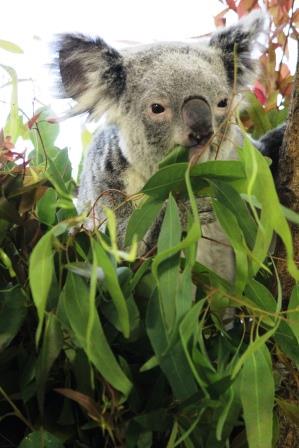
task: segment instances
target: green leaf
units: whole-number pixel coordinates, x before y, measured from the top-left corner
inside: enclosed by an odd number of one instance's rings
[[[279,347],[289,358],[293,360],[298,370],[299,368],[299,346],[297,338],[288,324],[288,323],[283,320],[281,320],[280,324],[277,330],[274,335],[274,339],[276,343],[277,343]]]
[[[245,293],[250,299],[254,301],[256,305],[262,309],[272,313],[275,313],[277,305],[276,301],[270,291],[262,284],[255,279],[251,279],[247,286],[246,285]]]
[[[235,288],[238,293],[242,293],[248,278],[248,259],[247,261],[248,248],[247,248],[244,236],[238,224],[237,218],[235,216],[230,210],[226,208],[218,201],[213,201],[213,207],[215,211],[217,217],[222,227],[229,239],[229,241],[233,248],[234,249],[236,266],[235,283]]]
[[[216,437],[219,442],[222,438],[222,435],[225,423],[226,422],[228,418],[230,413],[234,407],[235,405],[234,401],[235,397],[235,393],[233,388],[231,386],[225,394],[224,393],[225,401],[224,406],[220,415],[217,422],[216,433]]]
[[[66,185],[66,184],[55,163],[51,158],[52,157],[48,157],[47,162],[48,166],[46,171],[45,174],[46,176],[52,184],[59,195],[66,199],[70,200],[72,197],[70,192]]]
[[[20,122],[19,121],[18,95],[18,81],[16,71],[11,67],[6,65],[0,64],[0,65],[9,75],[11,79],[11,84],[12,88],[11,93],[11,100],[9,116],[6,124],[4,130],[4,135],[12,137],[12,142],[16,142],[18,135],[18,130]]]
[[[244,169],[241,162],[237,161],[208,161],[194,166],[190,168],[188,163],[177,163],[170,165],[164,166],[150,178],[143,188],[142,192],[152,197],[161,199],[166,199],[170,191],[173,192],[185,191],[185,184],[184,180],[187,169],[189,169],[192,182],[197,187],[205,185],[205,179],[235,180],[244,178]]]
[[[165,329],[161,313],[161,309],[159,303],[159,299],[157,289],[150,299],[147,309],[146,322],[146,329],[152,346],[161,368],[168,380],[175,398],[180,400],[185,399],[196,393],[197,387],[183,350],[180,341],[172,341],[172,344],[170,345],[169,337]]]
[[[4,40],[0,39],[0,48],[1,48],[5,50],[13,53],[22,54],[23,52],[23,50],[17,45],[9,41]]]
[[[153,356],[141,366],[140,371],[140,372],[144,372],[152,369],[158,366],[159,364],[158,360],[156,356]]]
[[[297,339],[299,345],[299,284],[298,284],[293,288],[288,307],[288,324],[289,326],[292,330]]]
[[[158,431],[162,431],[165,430],[166,424],[169,423],[170,418],[168,414],[166,409],[162,408],[161,409],[157,409],[149,412],[144,413],[134,418],[134,422],[135,421],[144,428],[150,430]],[[153,445],[149,445],[150,448]]]
[[[176,319],[178,323],[181,319],[191,307],[194,299],[195,293],[195,289],[192,280],[192,260],[186,255],[187,260],[183,272],[179,274],[177,281],[177,289],[175,297],[176,302],[175,306],[176,310]]]
[[[48,153],[49,150],[54,147],[55,141],[58,136],[59,132],[59,125],[56,123],[50,123],[47,121],[49,117],[53,117],[55,114],[50,108],[46,107],[42,107],[35,112],[35,116],[38,116],[38,120],[36,121],[35,126],[31,129],[30,136],[35,149],[35,160],[37,164],[44,162]]]
[[[19,448],[63,448],[64,446],[62,442],[56,437],[48,432],[41,430],[40,431],[36,431],[29,434],[24,438],[18,447]]]
[[[46,321],[45,328],[43,336],[43,342],[37,362],[36,367],[36,372],[37,394],[40,409],[43,414],[45,386],[49,372],[54,362],[58,356],[62,348],[63,344],[63,336],[60,324],[57,318],[53,313],[49,313]]]
[[[206,397],[210,396],[207,392],[207,384],[205,379],[201,378],[199,373],[195,365],[194,360],[192,356],[189,352],[188,346],[191,339],[197,334],[199,325],[199,315],[205,303],[205,300],[201,300],[194,305],[188,312],[180,324],[179,331],[182,344],[185,354],[194,377],[200,387],[204,393]]]
[[[116,389],[120,391],[127,397],[132,387],[131,383],[120,367],[108,343],[105,335],[98,315],[96,310],[93,311],[94,313],[90,335],[91,344],[87,341],[86,334],[86,329],[88,325],[90,309],[89,300],[89,291],[84,281],[79,277],[71,273],[69,273],[60,299],[72,330],[78,343],[89,356],[90,360],[103,377]]]
[[[3,249],[0,248],[0,260],[5,268],[7,269],[10,276],[12,278],[16,277],[16,274],[14,270],[12,262],[10,258]]]
[[[184,162],[188,162],[189,155],[189,151],[187,148],[180,146],[176,146],[159,164],[159,168],[163,168],[163,167],[177,163]]]
[[[39,320],[36,336],[36,344],[38,344],[41,334],[48,295],[52,280],[54,268],[52,243],[53,235],[52,231],[49,231],[38,241],[31,254],[29,261],[29,281],[35,306],[36,306]]]
[[[185,442],[185,446],[189,448],[189,446],[191,446],[193,448],[194,446],[192,443],[189,445],[187,441],[189,436],[195,429],[198,425],[203,413],[205,409],[203,407],[198,413],[196,417],[192,419],[192,421],[188,428],[183,433],[176,441],[174,448],[181,445],[181,443]]]
[[[261,311],[264,310],[270,313],[273,313],[273,316],[265,314],[261,312],[260,316],[263,318],[263,322],[271,326],[275,323],[276,318],[275,313],[277,310],[277,303],[270,291],[263,285],[254,279],[250,279],[245,289],[245,293],[246,297],[250,299]],[[258,311],[254,310],[255,315],[258,315]]]
[[[171,432],[166,448],[173,448],[178,434],[178,424],[176,420],[175,419]]]
[[[247,93],[246,98],[248,105],[247,111],[250,117],[254,124],[254,132],[253,137],[258,138],[262,135],[264,135],[267,131],[271,130],[271,124],[268,116],[265,110],[256,97],[253,93]]]
[[[145,274],[149,271],[151,263],[151,259],[148,259],[142,263],[136,272],[131,280],[130,285],[131,291],[134,290],[143,279],[144,276],[145,278]],[[154,285],[154,280],[153,283]]]
[[[179,215],[178,208],[171,193],[168,200],[165,214],[161,228],[158,241],[158,254],[172,247],[180,241],[181,235],[181,228]]]
[[[279,109],[279,111],[276,107],[271,110],[268,110],[267,113],[268,118],[271,124],[272,130],[281,124],[286,122],[288,118],[288,108],[286,107],[282,108],[284,109]]]
[[[179,265],[180,259],[179,252],[164,260],[159,264],[158,271],[157,282],[159,293],[161,311],[166,332],[169,334],[175,329],[176,323],[176,300],[177,284],[179,273]],[[162,225],[158,241],[158,255],[170,249],[180,242],[181,234],[181,228],[178,210],[176,203],[171,194],[170,195],[168,201],[164,219]]]
[[[147,200],[142,204],[140,208],[135,209],[131,215],[127,226],[125,240],[125,246],[131,245],[134,235],[137,235],[137,241],[140,241],[142,239],[146,232],[154,222],[154,221],[162,207],[164,201],[156,200],[158,199],[147,198]]]
[[[110,294],[118,315],[118,324],[121,329],[124,336],[128,338],[130,333],[129,314],[127,304],[124,296],[119,284],[117,274],[115,268],[106,252],[105,252],[100,243],[97,242],[94,246],[94,255],[96,258],[97,265],[98,265],[103,269],[105,276],[105,281],[108,290]]]
[[[162,168],[153,175],[146,183],[142,189],[142,192],[152,197],[157,198],[161,200],[167,199],[170,191],[178,191],[183,188],[185,184],[184,180],[184,176],[186,171],[188,167],[188,163],[179,163],[167,166]]]
[[[0,296],[0,310],[1,308],[0,317],[0,352],[10,344],[10,343],[17,334],[26,316],[27,312],[26,299],[22,291],[18,286],[16,288],[2,292]]]
[[[208,161],[192,166],[190,172],[190,177],[201,177],[209,179],[222,180],[220,179],[227,180],[241,179],[245,177],[245,174],[243,164],[239,161],[232,161],[234,160],[226,161],[218,160],[216,161]]]
[[[243,184],[244,192],[250,197],[256,197],[262,207],[261,216],[258,217],[254,204],[249,198],[252,211],[258,224],[258,231],[252,256],[257,261],[254,265],[256,273],[260,267],[268,253],[271,244],[273,231],[279,235],[285,246],[287,255],[287,265],[289,273],[293,276],[295,280],[299,280],[299,272],[294,261],[294,254],[291,231],[285,218],[278,198],[271,172],[265,159],[262,155],[252,144],[247,137],[245,139],[243,149],[239,151],[239,155],[244,164],[247,181]]]
[[[72,262],[74,263],[69,263],[64,266],[69,270],[69,271],[86,278],[90,279],[92,270],[92,266],[90,263],[84,262]],[[98,267],[96,270],[97,275],[97,279],[102,282],[103,282],[105,277],[103,269]]]
[[[185,172],[185,183],[186,185],[191,207],[193,219],[192,223],[188,230],[186,237],[172,247],[164,250],[156,255],[153,261],[152,267],[152,271],[155,278],[157,281],[158,275],[158,270],[159,264],[168,258],[184,249],[190,248],[193,244],[197,242],[201,235],[201,230],[196,201],[192,190],[190,178],[190,165]]]
[[[256,236],[257,230],[257,225],[240,195],[232,186],[227,183],[217,180],[218,181],[210,180],[209,182],[213,189],[213,191],[220,204],[227,208],[234,214],[250,248],[252,248],[254,244]]]
[[[44,194],[39,200],[37,203],[37,209],[36,209],[39,220],[48,225],[50,225],[54,224],[56,216],[56,205],[57,195],[56,191],[52,188],[48,188]]]
[[[248,347],[245,351],[240,357],[235,364],[232,371],[232,379],[234,379],[237,375],[243,365],[247,360],[247,359],[251,358],[255,351],[260,349],[260,347],[264,345],[267,340],[275,334],[276,337],[276,332],[279,326],[279,320],[277,320],[276,325],[268,331],[261,336],[258,336],[254,341],[250,343]]]
[[[281,208],[284,215],[287,220],[298,225],[299,225],[299,214],[288,208],[282,205],[281,204]]]
[[[259,347],[259,349],[252,353],[245,362],[241,373],[240,394],[243,410],[249,448],[272,448],[272,434],[273,418],[274,396],[274,382],[272,368],[269,362],[270,355],[265,344]]]
[[[72,180],[72,167],[71,162],[69,158],[68,150],[69,149],[66,148],[62,149],[58,149],[53,161],[63,180],[66,184]]]
[[[2,219],[16,224],[20,224],[22,223],[22,219],[19,213],[16,208],[15,204],[11,201],[8,201],[5,197],[1,197],[0,200],[0,219]]]

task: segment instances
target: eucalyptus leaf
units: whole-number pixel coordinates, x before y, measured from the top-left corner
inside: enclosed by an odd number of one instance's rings
[[[239,151],[239,155],[244,164],[247,180],[244,185],[245,193],[250,197],[255,196],[262,207],[261,216],[258,217],[253,203],[250,204],[253,213],[258,223],[258,231],[253,252],[253,258],[258,261],[255,265],[255,272],[259,269],[260,265],[264,260],[270,247],[274,230],[279,235],[285,246],[287,255],[287,265],[289,272],[295,280],[299,280],[299,272],[294,260],[294,253],[291,232],[280,205],[272,176],[267,163],[262,155],[252,144],[247,137],[245,139],[243,149]]]
[[[270,357],[266,345],[262,345],[246,359],[241,372],[240,394],[243,410],[249,448],[272,448],[272,438],[273,418],[272,416],[274,404],[274,382],[272,368],[268,361]]]
[[[121,392],[126,396],[129,394],[132,386],[130,381],[120,367],[109,345],[103,330],[98,314],[94,310],[94,317],[92,321],[91,336],[92,345],[88,344],[86,329],[88,324],[90,311],[89,306],[89,291],[83,279],[71,273],[69,273],[60,299],[64,308],[69,323],[78,343],[90,357],[90,360],[101,374],[113,387]]]
[[[188,163],[179,163],[170,165],[163,167],[152,176],[146,183],[142,189],[142,192],[154,198],[159,198],[157,199],[163,200],[167,198],[170,192],[179,191],[184,188],[185,183],[184,178],[185,173],[188,167]]]
[[[242,292],[244,288],[248,278],[248,271],[249,269],[247,255],[249,251],[246,245],[245,238],[242,231],[239,226],[237,219],[233,213],[228,209],[222,205],[219,201],[213,201],[213,207],[217,217],[222,227],[229,239],[229,241],[232,246],[234,250],[235,256],[236,270],[234,282],[235,288],[238,293]]]
[[[154,221],[162,207],[164,201],[150,198],[148,198],[139,208],[135,209],[129,219],[126,231],[125,242],[126,247],[131,244],[133,239],[134,235],[137,235],[137,241],[140,241],[142,239],[146,232],[154,222]]]
[[[23,53],[23,50],[16,44],[6,40],[0,39],[0,48],[13,53],[19,54]]]
[[[171,334],[176,325],[176,301],[177,285],[179,274],[179,265],[180,259],[179,253],[173,255],[161,262],[158,268],[158,274],[157,278],[161,310],[166,331]],[[158,254],[162,253],[180,242],[181,236],[181,228],[178,210],[176,203],[171,194],[170,195],[168,201],[167,206],[158,241]]]
[[[147,307],[146,326],[147,332],[160,366],[167,378],[175,397],[180,400],[188,398],[197,391],[197,387],[190,369],[181,344],[180,341],[172,341],[171,346],[169,337],[165,328],[159,304],[159,298],[156,290],[153,294]]]
[[[37,361],[36,368],[37,394],[40,408],[43,414],[45,386],[50,370],[54,362],[58,356],[62,348],[63,344],[63,336],[60,324],[57,318],[53,313],[49,313],[47,317],[41,350]]]
[[[50,288],[54,271],[53,254],[52,244],[53,236],[51,231],[44,235],[38,242],[32,251],[29,262],[29,281],[35,306],[36,306],[39,320],[36,336],[36,343],[38,344],[41,334],[48,295]]]
[[[57,195],[56,191],[52,188],[48,188],[44,194],[39,200],[37,203],[37,215],[40,220],[45,223],[45,224],[50,225],[54,224],[56,215],[56,205]]]
[[[32,432],[26,436],[25,437],[22,441],[18,447],[19,448],[42,448],[40,447],[47,448],[62,448],[65,446],[64,445],[57,437],[50,433],[46,431],[42,430],[38,431],[36,431]]]
[[[35,158],[36,164],[40,163],[45,161],[48,156],[48,152],[54,145],[59,133],[59,125],[56,123],[49,123],[48,118],[54,116],[54,112],[50,108],[46,107],[42,107],[35,111],[35,115],[37,118],[35,125],[32,128],[30,132],[30,137],[35,149]]]
[[[120,287],[115,267],[99,242],[94,242],[94,255],[96,259],[96,263],[102,268],[105,276],[105,281],[118,315],[118,322],[124,336],[129,338],[130,331],[129,314],[127,305],[126,300]]]
[[[5,291],[0,293],[0,310],[1,308],[0,317],[0,353],[6,347],[8,346],[13,339],[18,333],[25,318],[27,314],[26,298],[23,292],[19,286],[10,290]]]

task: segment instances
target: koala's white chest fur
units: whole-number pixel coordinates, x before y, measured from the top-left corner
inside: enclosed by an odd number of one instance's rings
[[[208,224],[202,224],[202,238],[198,241],[197,256],[197,260],[201,263],[209,268],[228,281],[232,282],[234,277],[235,269],[234,253],[222,229],[217,221],[215,221]]]
[[[141,190],[147,180],[145,176],[134,168],[130,167],[125,170],[123,177],[124,182],[125,186],[125,192],[127,196],[129,196],[133,195]]]

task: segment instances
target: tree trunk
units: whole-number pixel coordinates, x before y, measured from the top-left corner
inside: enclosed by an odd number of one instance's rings
[[[277,183],[279,196],[282,203],[299,214],[299,44],[297,47],[298,51],[297,66],[292,97],[290,107],[288,122],[281,151],[279,157],[279,173]],[[282,285],[283,297],[287,301],[290,296],[291,290],[294,285],[294,281],[288,273],[285,260],[285,251],[280,240],[277,245],[275,256],[280,257],[277,261],[277,266]],[[299,256],[299,233],[298,226],[291,225],[294,245],[294,257],[298,262]]]
[[[282,149],[279,158],[279,173],[277,182],[277,186],[280,200],[283,204],[299,214],[299,42],[297,48],[298,51],[297,66],[292,97],[290,107],[287,127],[284,138]],[[278,415],[280,430],[280,436],[277,444],[277,448],[288,448],[299,447],[299,428],[285,415],[278,408]],[[285,260],[286,256],[284,248],[280,240],[274,253],[278,258],[277,265],[279,276],[281,280],[284,301],[284,305],[287,305],[294,284],[294,280],[288,273]],[[294,397],[298,397],[298,383],[294,380],[295,370],[287,363],[284,367],[287,373],[285,378],[281,385],[279,395],[286,399],[294,400]],[[299,231],[298,226],[291,225],[293,239],[295,260],[299,260]]]

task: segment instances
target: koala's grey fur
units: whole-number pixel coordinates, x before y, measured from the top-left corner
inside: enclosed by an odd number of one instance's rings
[[[175,145],[187,146],[191,153],[198,150],[203,136],[208,135],[207,125],[215,134],[199,161],[214,159],[236,159],[236,149],[242,142],[242,136],[232,118],[227,126],[223,126],[228,114],[225,102],[241,92],[255,77],[255,64],[251,57],[251,53],[264,29],[264,18],[260,12],[253,12],[235,25],[216,32],[208,39],[191,43],[160,43],[135,47],[119,52],[109,46],[101,39],[92,39],[79,35],[61,35],[58,44],[58,62],[64,97],[73,97],[77,103],[71,114],[89,112],[94,119],[105,115],[106,125],[96,133],[86,158],[81,179],[78,202],[79,211],[91,211],[90,215],[97,225],[104,219],[102,208],[103,204],[115,207],[124,201],[124,197],[138,192],[153,173],[158,169],[158,164]],[[201,238],[199,245],[199,260],[227,279],[232,280],[234,269],[234,261],[231,248]],[[203,234],[215,240],[227,241],[217,222],[211,215],[203,226]],[[117,210],[120,238],[124,235],[126,224],[133,207],[128,203]],[[152,104],[162,104],[166,109],[161,121],[151,109]],[[208,119],[204,111],[209,110]]]

